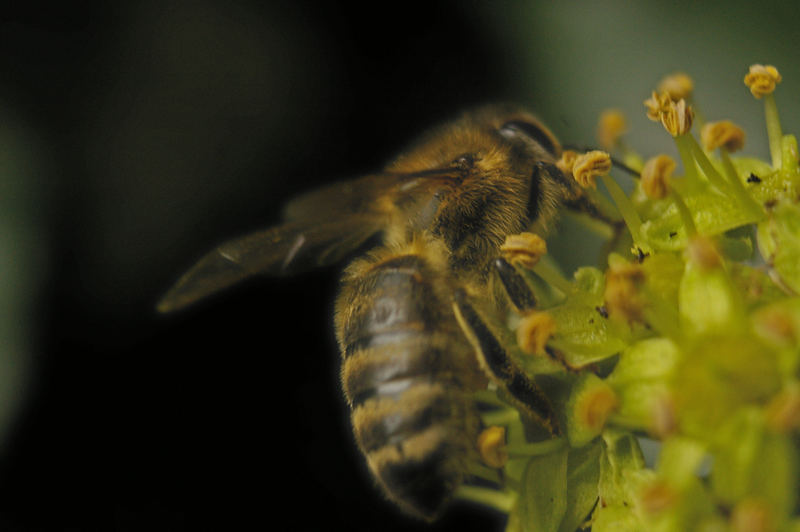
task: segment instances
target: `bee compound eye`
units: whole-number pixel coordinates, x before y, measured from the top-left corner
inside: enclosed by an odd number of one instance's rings
[[[498,131],[504,138],[518,138],[521,136],[525,136],[537,142],[543,148],[552,154],[556,153],[556,147],[550,134],[538,124],[523,120],[512,120],[503,124]]]

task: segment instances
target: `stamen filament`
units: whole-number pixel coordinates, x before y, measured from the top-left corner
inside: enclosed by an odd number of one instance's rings
[[[601,178],[611,197],[616,204],[631,234],[635,246],[645,247],[640,231],[642,222],[633,204],[621,187],[617,184],[615,180],[606,173]]]
[[[721,160],[729,181],[732,186],[732,191],[734,195],[739,200],[740,204],[760,220],[764,214],[762,207],[749,195],[741,181],[735,168],[728,152],[723,146],[719,149]]]
[[[572,286],[571,282],[564,277],[554,266],[547,261],[542,260],[533,267],[533,272],[552,287],[560,291],[564,294],[570,293]]]
[[[768,137],[773,169],[780,169],[782,160],[781,153],[781,140],[783,135],[778,113],[777,106],[775,101],[774,94],[770,93],[763,96]]]
[[[721,192],[726,193],[730,191],[726,181],[714,167],[694,137],[690,135],[683,135],[687,138],[686,142],[690,147],[693,156],[711,183]]]
[[[695,160],[692,154],[692,143],[693,137],[690,135],[679,135],[674,138],[679,155],[684,167],[684,171],[688,190],[691,193],[698,191],[700,188],[700,180]]]
[[[508,514],[511,511],[516,500],[516,495],[510,493],[489,488],[475,486],[463,485],[457,488],[455,495],[459,498],[467,500],[491,507]]]
[[[497,470],[488,467],[480,463],[474,461],[469,463],[468,470],[470,475],[498,484],[502,482],[501,476]]]
[[[677,208],[682,222],[686,229],[687,237],[693,237],[698,233],[691,213],[679,193],[673,189],[670,190],[670,196]]]

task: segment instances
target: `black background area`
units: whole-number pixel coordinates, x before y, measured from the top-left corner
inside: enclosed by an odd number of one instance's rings
[[[250,105],[214,108],[227,130],[192,131],[193,135],[227,139],[214,160],[224,169],[249,145],[247,164],[207,179],[232,181],[238,192],[181,214],[192,197],[157,196],[151,212],[141,212],[148,224],[174,231],[174,223],[184,223],[171,245],[121,276],[120,261],[103,262],[114,253],[95,235],[112,233],[102,216],[91,216],[98,204],[113,212],[120,195],[111,190],[120,176],[86,176],[98,170],[86,145],[97,141],[97,122],[115,135],[114,121],[94,114],[113,95],[163,104],[166,121],[192,90],[177,90],[166,98],[153,87],[171,83],[168,68],[155,74],[146,68],[154,51],[134,44],[163,19],[180,31],[182,13],[193,9],[173,2],[135,10],[118,3],[88,3],[81,8],[28,6],[2,15],[2,92],[6,105],[38,132],[50,162],[42,186],[49,199],[38,214],[46,227],[47,273],[37,293],[31,328],[34,364],[32,384],[11,429],[0,463],[0,527],[6,530],[408,530],[500,530],[505,520],[493,512],[458,502],[440,523],[428,526],[403,516],[378,493],[354,444],[338,381],[338,356],[333,335],[332,314],[339,267],[286,279],[254,279],[174,316],[157,316],[153,307],[162,293],[198,256],[223,240],[277,222],[280,205],[292,194],[331,180],[376,169],[422,130],[472,105],[506,99],[510,73],[493,35],[477,17],[449,2],[365,6],[360,2],[273,5],[256,2],[204,3],[216,12],[208,21],[268,27],[281,34],[281,21],[289,20],[282,42],[295,43],[297,35],[315,37],[305,64],[291,56],[286,60],[297,84],[253,102],[257,112],[227,120]],[[190,144],[164,148],[178,161],[200,155]],[[286,135],[264,126],[275,106],[280,106]],[[174,209],[158,208],[156,201],[174,202]],[[149,240],[134,244],[145,254]],[[136,161],[152,154],[129,153]],[[159,219],[163,210],[171,210],[171,218]],[[211,99],[228,97],[221,88]],[[241,90],[234,80],[224,87]]]

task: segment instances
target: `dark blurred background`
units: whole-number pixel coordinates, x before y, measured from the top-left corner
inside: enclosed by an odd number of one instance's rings
[[[30,3],[5,9],[0,19],[0,445],[0,529],[9,530],[223,530],[237,527],[303,530],[500,530],[502,517],[461,503],[436,527],[423,526],[401,515],[375,491],[354,445],[338,383],[338,361],[331,323],[337,268],[283,280],[256,279],[175,316],[157,316],[153,306],[163,292],[197,257],[221,241],[275,223],[283,201],[300,190],[377,169],[418,133],[472,105],[501,100],[520,101],[541,115],[562,139],[590,145],[598,112],[613,105],[629,113],[633,146],[648,154],[676,151],[661,127],[646,121],[641,103],[663,74],[680,69],[695,77],[699,102],[707,118],[731,118],[750,133],[746,151],[767,155],[760,103],[753,101],[741,80],[751,62],[775,63],[785,77],[777,95],[786,131],[798,123],[798,28],[792,6],[730,2],[681,3],[666,11],[662,2],[488,3],[448,1],[386,4],[234,1],[150,2],[90,2],[75,6]],[[551,243],[568,270],[588,257],[575,254],[577,239],[566,225]]]

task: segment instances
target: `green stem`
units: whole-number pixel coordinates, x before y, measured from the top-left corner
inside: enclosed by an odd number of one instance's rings
[[[681,135],[674,138],[679,154],[681,160],[684,167],[685,177],[687,181],[687,188],[690,193],[695,192],[701,188],[701,185],[696,163],[692,154],[692,144],[693,137],[689,134],[687,135]]]
[[[454,494],[459,498],[488,506],[509,514],[516,500],[516,495],[489,488],[465,485],[460,485]]]
[[[640,233],[640,229],[642,222],[633,204],[623,190],[610,175],[603,175],[601,178],[612,199],[616,204],[633,238],[634,245],[642,248],[646,247]]]
[[[533,267],[533,272],[535,273],[551,286],[566,294],[570,293],[573,285],[551,264],[545,260],[541,260]]]
[[[692,215],[687,206],[678,192],[671,188],[670,191],[670,196],[677,208],[682,222],[686,229],[687,237],[691,238],[697,234],[697,230],[693,220]]]
[[[759,220],[764,217],[764,212],[762,208],[747,192],[739,177],[737,172],[727,151],[724,147],[720,147],[720,152],[721,160],[729,181],[732,186],[732,192],[742,207],[746,209]]]
[[[488,467],[475,461],[473,461],[468,464],[468,473],[471,475],[496,484],[500,484],[502,480],[500,475],[497,470]]]
[[[773,94],[768,94],[763,97],[767,130],[772,161],[773,168],[778,169],[781,167],[781,148],[782,130],[779,118],[776,102]]]
[[[645,310],[645,320],[662,336],[673,339],[678,344],[682,343],[683,335],[679,325],[680,319],[677,309],[660,295],[652,290],[645,288],[645,295],[648,305]]]
[[[727,181],[722,177],[713,165],[694,137],[690,133],[683,136],[687,138],[687,143],[691,148],[693,157],[697,162],[708,179],[720,192],[727,193],[729,189]]]

